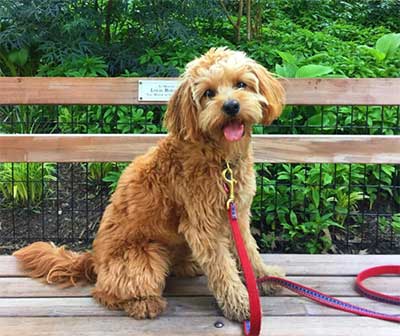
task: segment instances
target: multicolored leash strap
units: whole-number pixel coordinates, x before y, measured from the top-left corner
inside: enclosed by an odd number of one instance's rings
[[[260,335],[262,314],[258,288],[257,284],[267,281],[271,281],[296,293],[328,307],[363,316],[395,322],[400,322],[400,314],[396,315],[392,315],[381,313],[360,307],[343,301],[308,287],[302,285],[293,281],[278,277],[268,276],[263,277],[256,280],[241,234],[237,218],[237,211],[235,203],[234,186],[236,182],[233,177],[229,163],[226,163],[227,167],[222,173],[225,183],[226,190],[229,194],[229,198],[227,202],[228,215],[232,233],[243,272],[249,297],[250,315],[250,320],[244,322],[244,334],[247,336],[256,336]],[[356,279],[356,287],[362,294],[372,299],[391,304],[400,305],[400,297],[383,294],[367,288],[363,285],[363,281],[367,278],[385,274],[400,274],[400,265],[387,265],[370,268],[361,272]]]

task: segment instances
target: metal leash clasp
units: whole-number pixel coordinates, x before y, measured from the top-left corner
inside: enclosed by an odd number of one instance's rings
[[[231,204],[234,202],[235,198],[234,186],[237,182],[234,178],[232,169],[231,169],[229,161],[225,161],[226,167],[222,172],[222,175],[227,187],[229,193],[229,197],[226,203],[226,206],[229,211],[229,209]]]

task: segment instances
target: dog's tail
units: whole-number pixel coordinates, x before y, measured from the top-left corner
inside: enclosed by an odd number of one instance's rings
[[[92,254],[88,252],[82,253],[78,253],[67,250],[63,247],[56,247],[53,243],[40,242],[36,242],[15,252],[13,254],[21,263],[23,268],[28,271],[30,276],[34,278],[39,278],[44,280],[50,284],[57,284],[63,287],[77,286],[77,284],[92,283],[96,282],[96,276]]]

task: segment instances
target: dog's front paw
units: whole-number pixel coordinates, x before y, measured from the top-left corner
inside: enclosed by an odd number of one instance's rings
[[[224,298],[223,302],[221,302],[220,306],[223,313],[226,318],[237,321],[241,322],[245,320],[249,319],[250,315],[249,300],[247,292],[244,286],[242,289],[234,290],[230,291],[230,294]]]
[[[123,303],[123,308],[128,314],[130,316],[136,319],[143,319],[148,318],[153,319],[159,315],[165,310],[167,303],[165,299],[161,297],[155,296],[149,296],[147,297],[142,297],[130,300]]]
[[[258,278],[266,276],[270,276],[283,277],[285,276],[285,272],[280,267],[276,266],[268,266],[264,265],[262,269],[257,275]],[[282,287],[273,282],[267,281],[260,284],[259,287],[261,294],[268,295],[270,295],[278,292],[281,291]]]

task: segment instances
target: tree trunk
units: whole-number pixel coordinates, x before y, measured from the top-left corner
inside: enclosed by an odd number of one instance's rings
[[[106,24],[105,29],[105,43],[108,45],[110,43],[111,39],[111,27],[110,29],[111,23],[111,17],[113,2],[113,0],[109,0],[107,4],[106,10],[105,23]]]
[[[244,5],[243,0],[240,0],[239,2],[239,6],[237,22],[235,27],[236,31],[236,42],[239,43],[240,41],[241,36],[240,35],[241,21],[243,13],[243,7]]]
[[[251,0],[246,0],[246,5],[247,3],[246,9],[247,13],[247,41],[250,41],[252,39],[252,35],[251,18]]]
[[[244,4],[243,0],[239,0],[238,14],[237,18],[236,23],[234,22],[229,13],[225,5],[223,0],[219,0],[220,4],[226,16],[233,27],[235,32],[235,37],[236,43],[240,42],[240,35],[241,21],[243,13],[243,8]]]

